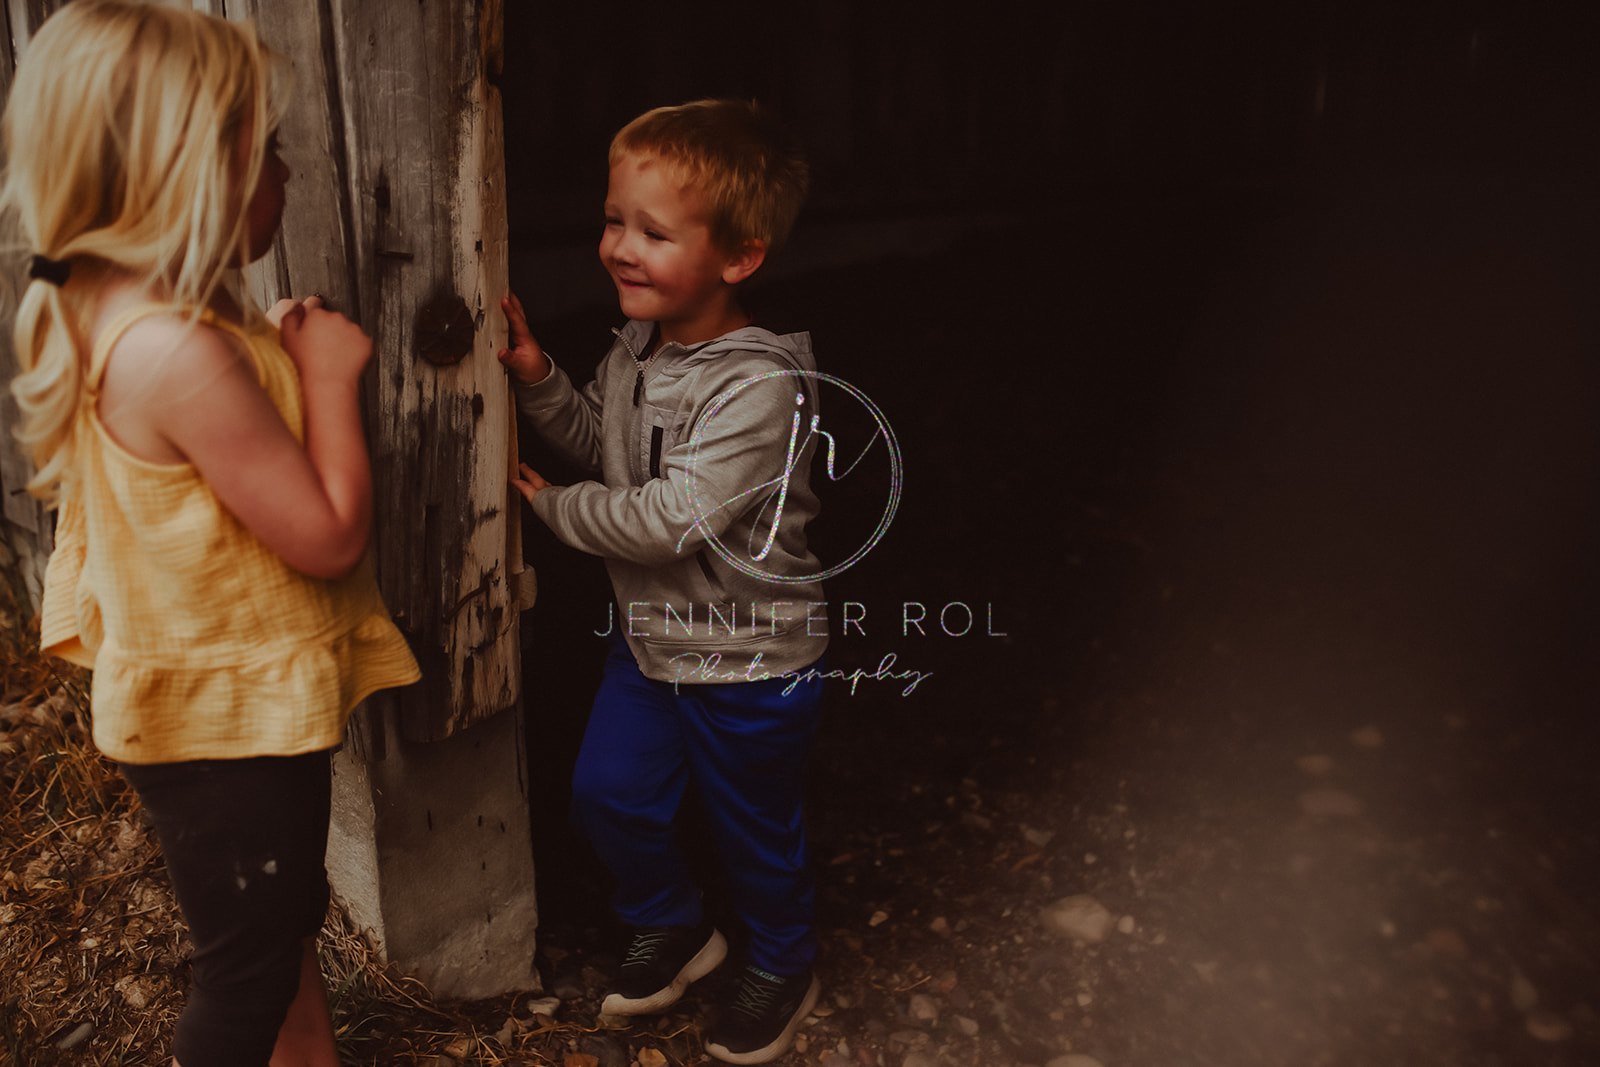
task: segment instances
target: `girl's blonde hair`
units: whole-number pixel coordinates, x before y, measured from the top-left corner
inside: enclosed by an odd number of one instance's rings
[[[2,122],[6,167],[0,190],[0,208],[30,252],[72,265],[66,285],[29,281],[17,309],[14,339],[20,373],[11,386],[22,414],[17,436],[32,454],[37,473],[27,488],[50,498],[71,465],[76,418],[88,356],[86,338],[97,291],[96,280],[111,271],[133,277],[162,298],[197,312],[221,290],[230,294],[250,318],[260,315],[238,283],[238,269],[248,256],[247,206],[263,165],[266,145],[282,114],[280,59],[259,42],[252,27],[181,8],[120,0],[74,0],[48,19],[29,44],[17,68]]]

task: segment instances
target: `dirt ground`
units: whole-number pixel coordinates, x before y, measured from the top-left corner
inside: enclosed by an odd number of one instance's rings
[[[1075,207],[965,232],[938,219],[917,251],[771,285],[761,313],[811,328],[824,366],[874,397],[893,421],[906,461],[905,503],[881,546],[830,586],[829,599],[866,604],[868,626],[834,645],[838,664],[871,667],[886,653],[933,675],[909,697],[883,686],[832,692],[812,771],[811,815],[823,934],[823,1003],[785,1063],[872,1067],[1243,1067],[1247,1065],[1576,1065],[1600,1062],[1595,644],[1597,504],[1596,214],[1591,198],[1538,169],[1468,184],[1451,175],[1373,171],[1204,195],[1085,195]],[[531,714],[544,992],[443,1008],[359,965],[330,960],[348,1063],[553,1063],[579,1067],[698,1063],[713,979],[654,1026],[599,1029],[593,1015],[615,952],[600,873],[564,825],[565,784],[599,654],[571,625],[604,609],[599,568],[532,536],[544,599],[527,626],[530,664],[547,664]],[[5,1055],[17,1063],[157,1063],[183,978],[182,940],[162,924],[163,877],[122,795],[102,796],[115,840],[12,844],[0,893],[0,938],[37,949],[38,971],[5,973]],[[963,637],[901,632],[903,604],[977,606],[993,623]],[[118,894],[42,911],[43,894],[114,869]],[[553,351],[593,348],[594,315],[542,324]],[[4,722],[12,757],[41,742],[15,705]]]

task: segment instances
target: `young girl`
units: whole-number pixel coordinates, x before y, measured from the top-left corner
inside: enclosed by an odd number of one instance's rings
[[[324,854],[329,816],[329,750],[340,742],[349,709],[374,690],[417,680],[417,665],[380,601],[367,554],[371,483],[358,409],[358,379],[372,349],[361,329],[315,300],[281,301],[264,317],[240,290],[237,269],[267,250],[281,218],[287,169],[275,151],[280,64],[245,26],[190,11],[118,0],[75,0],[40,28],[18,68],[3,121],[7,171],[0,201],[34,254],[15,323],[21,436],[39,471],[30,489],[59,500],[58,540],[47,570],[41,641],[45,651],[91,668],[94,743],[121,766],[153,820],[193,943],[191,996],[178,1024],[173,1054],[183,1067],[338,1063],[314,944],[328,901]]]

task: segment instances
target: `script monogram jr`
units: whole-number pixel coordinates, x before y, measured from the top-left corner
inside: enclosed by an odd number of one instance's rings
[[[778,369],[740,381],[714,398],[692,435],[686,473],[689,498],[696,520],[679,541],[679,550],[697,528],[702,532],[712,550],[726,563],[749,576],[773,582],[798,584],[821,580],[840,573],[863,558],[884,537],[898,507],[902,488],[902,467],[900,449],[889,423],[875,403],[856,387],[832,375],[800,369]],[[784,575],[767,572],[760,565],[769,554],[778,532],[794,469],[807,458],[813,440],[826,441],[826,474],[835,483],[848,476],[871,451],[881,437],[888,454],[888,492],[876,526],[866,540],[844,561],[813,574]],[[775,477],[741,492],[727,500],[708,504],[697,492],[696,462],[707,431],[723,408],[743,391],[759,383],[780,377],[798,380],[785,464]],[[836,387],[864,409],[875,428],[858,455],[842,472],[837,469],[838,445],[832,433],[821,428],[821,417],[813,400],[811,412],[806,412],[806,382]],[[742,557],[723,543],[705,521],[709,515],[766,492],[757,519],[772,511],[764,544],[744,545],[748,558]]]

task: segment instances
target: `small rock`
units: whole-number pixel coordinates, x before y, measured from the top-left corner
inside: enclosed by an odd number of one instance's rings
[[[930,1040],[925,1032],[914,1030],[900,1030],[889,1034],[890,1041],[897,1042],[910,1048],[917,1048],[923,1046]]]
[[[1076,995],[1076,1003],[1080,1008],[1089,1006],[1093,1001],[1093,997],[1091,993],[1087,992],[1081,992]]]
[[[1118,932],[1124,935],[1130,935],[1134,933],[1136,929],[1136,923],[1134,919],[1131,915],[1124,915],[1118,919],[1116,926]]]
[[[933,998],[923,994],[914,994],[910,997],[909,1006],[909,1016],[919,1022],[936,1023],[939,1016],[939,1008]]]
[[[833,996],[834,1003],[841,1009],[847,1009],[851,1007],[853,1003],[852,998],[848,995],[844,993],[835,993]]]
[[[1022,832],[1024,839],[1030,844],[1041,849],[1048,845],[1055,835],[1053,831],[1041,830],[1024,826]]]
[[[1047,929],[1080,941],[1095,943],[1102,942],[1115,921],[1109,911],[1090,895],[1080,894],[1062,899],[1042,910],[1040,918]]]
[[[1197,975],[1208,984],[1214,983],[1219,966],[1218,962],[1213,961],[1193,962],[1191,966]]]
[[[913,1050],[906,1055],[902,1061],[902,1067],[941,1067],[940,1061],[936,1056],[922,1050]]]
[[[637,1062],[640,1067],[666,1067],[667,1061],[665,1055],[655,1048],[645,1048],[638,1051]]]
[[[508,1046],[519,1029],[517,1021],[514,1017],[508,1017],[493,1037],[503,1047]]]
[[[877,910],[870,917],[868,923],[869,927],[876,927],[889,920],[889,914],[882,910]]]
[[[1384,743],[1384,736],[1377,726],[1371,724],[1350,732],[1349,739],[1352,744],[1360,748],[1375,749],[1383,747]]]
[[[93,1023],[85,1021],[76,1026],[55,1042],[55,1047],[60,1050],[69,1050],[77,1047],[87,1041],[94,1031]]]
[[[1362,814],[1363,806],[1360,800],[1346,791],[1326,787],[1306,791],[1300,794],[1299,801],[1302,810],[1306,815],[1319,816],[1355,817]]]
[[[802,1033],[795,1036],[792,1048],[796,1053],[803,1054],[807,1052],[809,1047],[809,1040],[808,1035]],[[658,1063],[646,1065],[641,1062],[641,1067],[665,1067],[665,1060],[664,1058]]]
[[[970,811],[961,813],[960,819],[961,823],[978,829],[987,831],[992,829],[992,820],[986,816]]]
[[[1315,754],[1300,757],[1294,760],[1298,769],[1309,776],[1316,777],[1324,777],[1331,773],[1334,767],[1334,762],[1330,756]]]
[[[820,1067],[855,1067],[855,1062],[846,1056],[833,1052],[828,1052],[823,1055],[820,1060]]]
[[[1084,865],[1094,865],[1097,861],[1097,856],[1093,853],[1085,853],[1083,859]]]
[[[578,977],[569,974],[556,977],[553,981],[550,992],[556,998],[562,1001],[580,999],[585,995],[585,989]]]
[[[114,990],[120,995],[130,1008],[136,1011],[143,1010],[149,1003],[149,992],[140,976],[128,975],[114,982]]]
[[[561,1000],[554,996],[530,999],[525,1006],[527,1011],[533,1015],[545,1016],[554,1019],[561,1004]]]
[[[1510,996],[1511,1002],[1518,1012],[1529,1013],[1537,1006],[1539,998],[1537,990],[1526,976],[1517,968],[1513,967],[1510,978]]]
[[[443,1049],[443,1054],[454,1060],[460,1061],[465,1059],[471,1050],[473,1041],[465,1035],[458,1036]]]
[[[1378,924],[1378,931],[1381,936],[1387,939],[1391,939],[1397,935],[1397,927],[1391,920],[1385,919]]]
[[[1539,1041],[1554,1043],[1568,1041],[1573,1035],[1573,1027],[1564,1017],[1547,1009],[1539,1009],[1526,1016],[1526,1027],[1529,1034]]]
[[[980,1024],[975,1020],[969,1017],[961,1015],[954,1015],[951,1020],[958,1032],[967,1037],[976,1037],[980,1031]]]
[[[941,937],[947,937],[951,936],[952,932],[949,922],[944,916],[939,916],[931,921],[928,928],[932,932]]]

